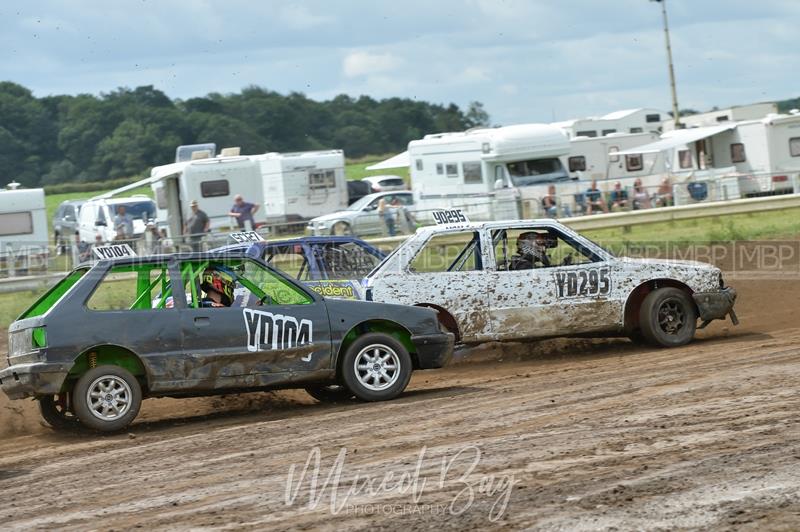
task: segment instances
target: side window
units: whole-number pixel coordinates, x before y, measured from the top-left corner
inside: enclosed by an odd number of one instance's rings
[[[577,131],[575,136],[590,137],[592,138],[597,137],[597,131],[593,130],[586,130],[582,131]]]
[[[437,273],[459,271],[474,271],[482,269],[479,233],[472,231],[441,233],[433,236],[409,263],[409,270],[416,273]]]
[[[301,245],[294,246],[284,246],[276,248],[266,249],[263,259],[271,266],[285,273],[291,277],[302,281],[311,279],[311,274],[307,258]]]
[[[603,130],[602,131],[602,136],[605,136],[612,133],[616,133],[616,129],[605,129]]]
[[[360,279],[366,276],[381,261],[376,257],[357,244],[349,242],[347,243],[326,245],[315,248],[315,252],[318,256],[319,262],[325,270],[323,273],[327,279],[337,280]]]
[[[436,166],[436,174],[439,175],[443,175],[444,173],[444,165],[441,163],[437,163]]]
[[[458,173],[458,165],[455,163],[447,163],[446,166],[446,177],[451,178],[457,178],[459,174]]]
[[[610,162],[614,163],[619,162],[620,156],[618,155],[613,155],[619,151],[619,148],[616,146],[611,146],[608,150],[609,162]]]
[[[98,206],[97,209],[97,215],[96,222],[100,222],[100,225],[104,225],[107,224],[107,218],[106,220],[105,210],[102,206]]]
[[[568,158],[569,172],[582,171],[586,171],[586,160],[584,156],[573,156]]]
[[[626,167],[627,171],[638,171],[643,169],[643,158],[641,154],[634,154],[630,155],[626,155]]]
[[[800,157],[800,137],[789,138],[790,157]]]
[[[683,169],[690,168],[692,167],[692,160],[691,151],[687,149],[688,150],[679,150],[678,153],[679,163],[679,167]]]
[[[189,306],[194,308],[203,307],[255,307],[259,306],[309,304],[313,302],[312,298],[288,281],[252,260],[242,259],[241,260],[184,262],[181,267],[181,275]],[[220,298],[211,293],[213,286],[209,287],[209,282],[213,283],[215,278],[219,279],[220,289],[227,292],[231,298]]]
[[[502,271],[524,270],[550,267],[578,265],[593,262],[599,260],[590,251],[565,239],[561,233],[552,229],[539,227],[495,230],[492,234],[497,270]]]
[[[418,171],[422,171],[423,169],[423,160],[421,159],[416,159],[415,163],[417,172]]]
[[[119,266],[114,267],[103,277],[85,305],[91,310],[96,311],[146,310],[171,308],[171,285],[166,265],[143,264],[145,265]]]
[[[745,162],[746,160],[745,148],[744,144],[740,143],[734,143],[730,145],[731,156],[732,162],[736,163]]]
[[[480,162],[464,162],[462,166],[464,177],[464,184],[478,184],[483,183],[483,178],[481,164]]]

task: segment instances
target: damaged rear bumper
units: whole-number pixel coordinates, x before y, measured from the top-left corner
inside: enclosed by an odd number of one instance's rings
[[[59,393],[70,368],[66,365],[47,363],[33,363],[29,364],[19,364],[11,366],[0,372],[0,388],[11,399],[21,399],[27,397],[45,395],[54,395]]]
[[[699,292],[692,295],[698,308],[699,316],[703,322],[699,328],[703,328],[713,320],[720,319],[725,319],[729,314],[733,324],[738,326],[738,319],[733,308],[737,295],[735,289],[728,287],[718,291],[708,292]]]
[[[430,369],[442,367],[448,363],[452,357],[453,353],[455,336],[451,333],[442,333],[426,335],[417,335],[410,338],[415,347],[419,364],[419,369]]]

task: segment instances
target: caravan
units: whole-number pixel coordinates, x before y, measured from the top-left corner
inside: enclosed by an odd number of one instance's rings
[[[479,129],[463,132],[426,135],[423,139],[410,142],[408,148],[412,188],[419,211],[442,208],[459,207],[472,219],[511,219],[524,216],[525,199],[530,195],[543,194],[547,184],[570,181],[561,159],[569,155],[569,141],[566,134],[556,127],[543,124],[523,124],[490,129]]]
[[[44,190],[40,188],[34,189],[20,189],[16,183],[12,183],[7,189],[0,189],[0,261],[7,263],[13,263],[14,259],[21,260],[24,268],[30,267],[34,260],[46,259],[48,252],[48,221],[46,215]]]
[[[149,178],[107,193],[102,197],[110,197],[144,185],[150,185],[156,198],[158,221],[167,223],[169,235],[174,238],[182,234],[185,220],[190,216],[190,203],[196,201],[209,218],[211,231],[226,230],[236,224],[229,214],[236,195],[241,194],[245,200],[261,206],[254,215],[255,225],[299,222],[346,207],[348,197],[344,169],[344,153],[340,150],[317,151],[281,154],[239,155],[238,148],[225,148],[219,156],[209,158],[210,148],[191,154],[192,159],[154,167]]]

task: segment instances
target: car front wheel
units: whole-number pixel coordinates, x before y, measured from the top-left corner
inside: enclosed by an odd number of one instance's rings
[[[652,291],[644,300],[640,310],[640,322],[641,334],[647,342],[653,345],[667,347],[674,347],[684,345],[691,341],[695,334],[697,318],[697,310],[689,295],[685,291],[671,287],[666,287]]]
[[[358,398],[365,401],[377,401],[393,399],[399,395],[407,386],[411,376],[412,366],[410,355],[400,342],[391,336],[383,333],[369,333],[360,337],[349,346],[342,362],[341,376],[347,388]]]
[[[346,222],[340,221],[334,224],[331,231],[332,235],[339,236],[350,235],[352,232],[350,225]]]
[[[123,429],[131,423],[138,413],[141,405],[142,395],[140,384],[132,374],[123,368],[111,365],[103,365],[90,370],[81,377],[74,386],[72,394],[74,410],[82,424],[89,428],[101,431],[115,431]]]

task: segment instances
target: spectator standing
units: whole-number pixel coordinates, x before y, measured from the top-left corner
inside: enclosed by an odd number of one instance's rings
[[[184,225],[184,234],[188,235],[190,244],[193,251],[201,251],[201,242],[204,236],[210,230],[210,221],[206,213],[200,209],[197,200],[192,200],[190,204],[192,213]]]
[[[389,236],[395,236],[396,232],[395,217],[395,212],[386,201],[385,197],[381,197],[378,202],[377,211],[379,216],[383,221],[386,227]]]
[[[629,204],[629,200],[627,190],[623,189],[620,182],[618,181],[614,184],[614,189],[610,195],[611,210],[618,209],[627,209]]]
[[[249,221],[250,223],[249,229],[255,229],[254,215],[258,210],[260,206],[252,203],[246,202],[240,194],[237,194],[234,199],[234,204],[231,210],[228,214],[236,219],[239,229],[246,229],[246,222]]]
[[[126,213],[126,207],[123,205],[119,205],[116,210],[116,214],[113,221],[116,234],[116,240],[123,241],[132,239],[133,235],[133,219],[130,215]]]
[[[604,212],[607,212],[608,208],[605,201],[603,199],[603,195],[599,188],[598,188],[596,180],[592,180],[590,186],[585,193],[587,209],[587,214],[593,214],[594,209],[598,209]]]
[[[400,233],[413,233],[416,228],[416,221],[412,215],[408,210],[405,204],[401,201],[399,197],[395,196],[390,205],[395,209],[397,226]]]

